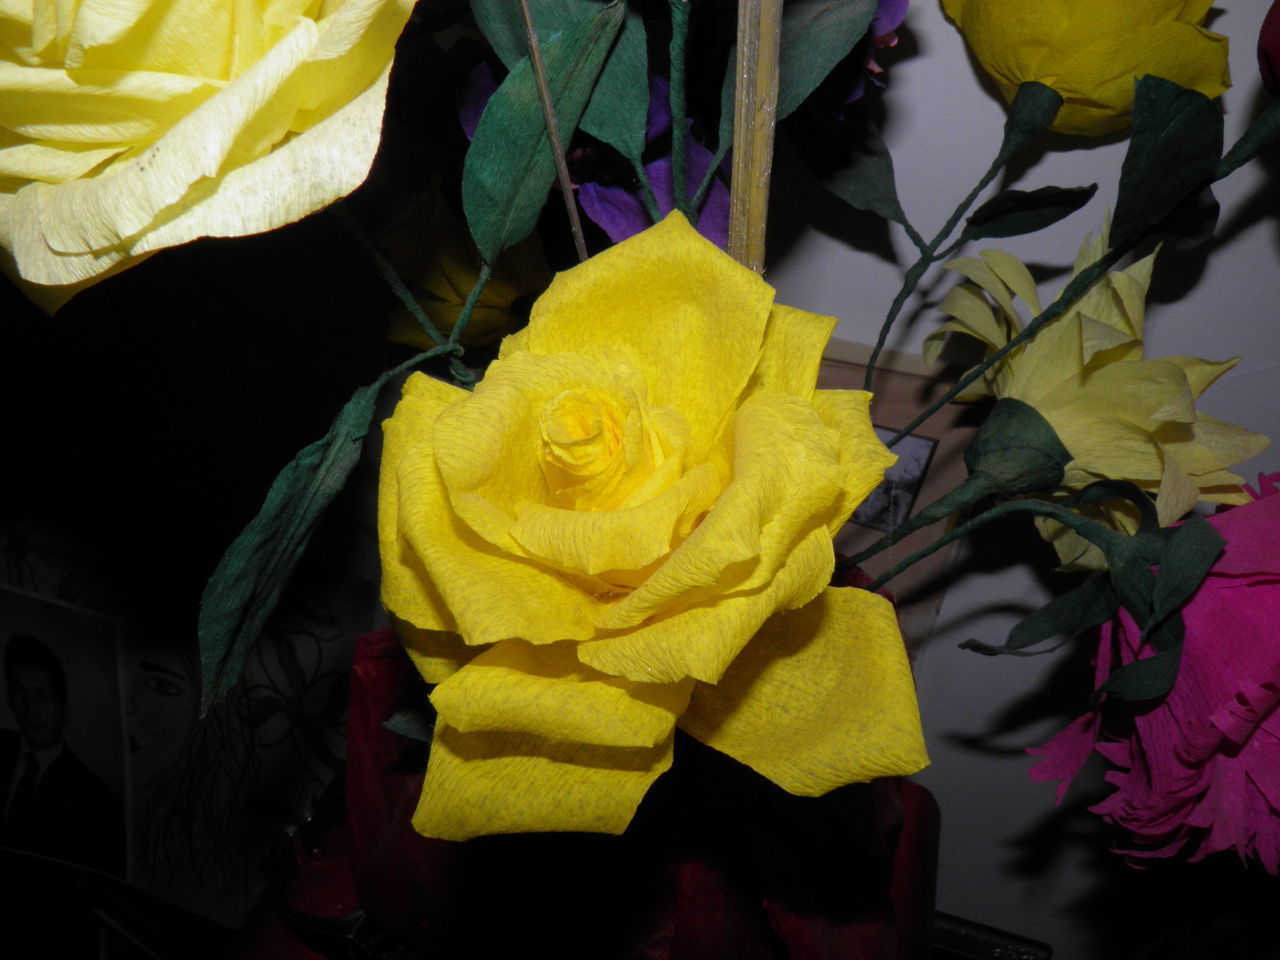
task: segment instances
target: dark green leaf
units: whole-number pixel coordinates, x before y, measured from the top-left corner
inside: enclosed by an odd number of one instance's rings
[[[1118,601],[1106,575],[1088,580],[1051,601],[1025,618],[1012,629],[1004,645],[996,646],[972,640],[962,643],[960,647],[988,655],[1012,654],[1019,655],[1031,655],[1027,648],[1058,636],[1069,640],[1108,621],[1116,612]]]
[[[1067,188],[1048,186],[1031,191],[1007,190],[997,195],[978,208],[968,219],[960,240],[967,241],[988,238],[1019,236],[1035,232],[1061,220],[1087,204],[1097,191],[1095,184],[1087,187]]]
[[[781,120],[790,115],[864,36],[873,18],[877,4],[876,0],[792,0],[783,9],[779,57],[779,84],[775,119]],[[717,145],[724,145],[732,137],[737,53],[736,45],[730,51],[721,93],[721,111]]]
[[[1145,76],[1137,80],[1131,141],[1122,168],[1117,202],[1110,235],[1112,248],[1125,248],[1136,242],[1145,232],[1168,216],[1184,199],[1211,180],[1223,147],[1223,123],[1220,109],[1206,96],[1159,77]]]
[[[304,552],[326,508],[341,489],[358,460],[373,417],[378,393],[387,381],[428,356],[423,353],[357,391],[340,412],[324,437],[302,449],[275,479],[258,514],[227,549],[203,592],[199,614],[198,629],[202,675],[202,710],[206,710],[238,681],[247,657]]]
[[[630,160],[638,162],[643,152],[649,95],[649,86],[645,28],[637,3],[626,4],[626,17],[598,80],[580,124],[585,132],[611,145]],[[520,4],[514,0],[470,0],[477,24],[505,66],[512,70],[527,54],[527,42]],[[541,42],[598,12],[601,6],[600,0],[533,0],[531,6],[534,22]]]
[[[1153,612],[1148,628],[1152,628],[1177,611],[1190,600],[1210,571],[1225,546],[1225,541],[1215,528],[1201,516],[1194,515],[1177,528],[1160,553],[1159,568],[1152,598]]]
[[[872,127],[868,126],[861,132],[857,143],[852,145],[850,163],[822,181],[826,188],[854,208],[874,213],[888,220],[902,224],[907,221],[898,199],[892,161],[888,148],[879,135]]]
[[[429,743],[433,740],[435,714],[428,701],[399,710],[383,723],[384,728],[405,737]]]
[[[1177,645],[1161,651],[1150,657],[1127,664],[1111,673],[1099,692],[1127,701],[1140,701],[1156,699],[1167,693],[1176,679],[1180,662],[1181,646]]]
[[[779,81],[776,118],[782,119],[791,114],[813,91],[865,35],[876,11],[877,0],[792,0],[783,7],[779,56]]]
[[[544,116],[531,67],[527,59],[517,63],[486,106],[465,159],[462,188],[464,208],[471,232],[485,262],[493,263],[503,249],[525,238],[532,230],[555,178],[554,162],[547,137]],[[597,8],[596,12],[564,29],[541,45],[547,78],[563,141],[567,143],[576,129],[606,57],[625,15],[625,7],[617,3]]]

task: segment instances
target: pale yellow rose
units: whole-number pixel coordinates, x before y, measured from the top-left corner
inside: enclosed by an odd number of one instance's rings
[[[1200,500],[1229,504],[1249,502],[1240,477],[1227,468],[1260,452],[1269,442],[1265,436],[1218,420],[1196,408],[1196,400],[1216,379],[1237,363],[1239,358],[1218,362],[1186,357],[1144,358],[1143,327],[1146,295],[1155,253],[1124,270],[1111,272],[1029,342],[1014,349],[976,381],[960,399],[1013,398],[1029,404],[1048,421],[1072,457],[1062,483],[1063,491],[1076,491],[1099,479],[1129,480],[1154,497],[1161,526],[1177,521]],[[1022,329],[1014,298],[1021,299],[1033,317],[1043,310],[1035,283],[1025,265],[1006,252],[986,249],[979,258],[961,257],[945,265],[969,279],[951,290],[940,308],[952,318],[927,338],[924,353],[927,362],[936,360],[946,336],[952,332],[972,336],[993,350],[1002,347]],[[1041,518],[1036,521],[1066,566],[1103,567],[1101,551],[1059,524]],[[1095,513],[1118,529],[1133,533],[1139,520],[1136,511],[1115,503]],[[1087,238],[1077,255],[1074,274],[1099,258],[1108,247],[1105,229],[1097,238]]]
[[[1129,125],[1136,79],[1152,74],[1216,98],[1230,86],[1227,39],[1200,26],[1213,0],[943,0],[944,11],[956,23],[977,60],[995,81],[1006,101],[1011,102],[1021,82],[1037,81],[1054,89],[1065,101],[1051,128],[1069,134],[1099,135],[1122,129]]]
[[[34,0],[0,0],[0,240],[6,268],[33,299],[52,312],[79,290],[161,249],[205,236],[237,236],[266,231],[301,218],[350,192],[364,180],[377,148],[394,45],[412,9],[412,0]]]
[[[432,693],[438,719],[415,826],[425,835],[459,840],[478,834],[557,830],[621,833],[650,784],[670,765],[675,725],[798,794],[817,795],[848,782],[916,771],[925,761],[912,682],[892,607],[875,593],[827,586],[833,569],[832,537],[895,459],[874,436],[865,392],[814,389],[820,356],[835,320],[773,304],[773,290],[674,215],[558,277],[534,306],[529,328],[509,338],[473,393],[415,374],[385,429],[379,516],[384,601]]]

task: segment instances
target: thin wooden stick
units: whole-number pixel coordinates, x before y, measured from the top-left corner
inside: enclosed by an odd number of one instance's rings
[[[735,259],[759,273],[763,272],[765,233],[776,115],[782,0],[739,0],[737,60],[729,237],[729,252]]]
[[[547,81],[529,0],[520,0],[528,44],[530,60],[540,100],[543,108],[548,137],[556,167],[557,175],[570,224],[579,260],[584,261],[588,257],[583,230],[577,207],[558,128],[558,123]]]

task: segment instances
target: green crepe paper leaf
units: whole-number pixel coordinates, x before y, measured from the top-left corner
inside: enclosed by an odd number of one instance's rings
[[[644,147],[649,94],[646,34],[638,3],[626,4],[626,15],[580,122],[581,129],[618,150],[626,159],[639,163]],[[527,54],[527,40],[520,4],[514,0],[471,0],[472,13],[481,31],[507,69],[512,71]],[[588,18],[602,7],[599,0],[532,0],[531,7],[534,23],[541,41]]]
[[[1051,125],[1056,117],[1063,103],[1063,98],[1050,87],[1037,81],[1028,81],[1020,84],[1010,105],[1004,128],[1002,143],[997,156],[997,163],[1005,163]]]
[[[964,460],[971,474],[985,476],[1005,495],[1010,496],[1055,488],[1063,481],[1065,467],[1073,459],[1047,420],[1030,405],[1015,398],[1002,398],[994,404],[988,416],[965,450]]]
[[[428,700],[421,703],[415,703],[411,706],[397,711],[381,725],[387,729],[404,737],[429,743],[433,740],[435,716]]]
[[[1168,692],[1176,679],[1180,662],[1181,648],[1180,644],[1124,666],[1113,672],[1097,693],[1106,694],[1125,701],[1141,701],[1157,699]]]
[[[379,391],[387,381],[429,356],[422,353],[356,391],[338,415],[324,437],[302,449],[276,477],[259,512],[228,547],[203,592],[198,619],[198,634],[202,675],[202,713],[206,711],[238,681],[248,655],[278,603],[281,594],[306,549],[325,510],[343,486],[358,461],[371,424]]]
[[[1127,499],[1139,508],[1140,514],[1139,533],[1157,533],[1160,529],[1156,508],[1150,497],[1132,482],[1119,480],[1100,480],[1092,483],[1064,500],[1063,505],[1070,507],[1078,503],[1097,503],[1114,499]],[[1151,563],[1155,562],[1154,554]]]
[[[979,207],[967,220],[967,224],[961,235],[961,242],[980,239],[1019,236],[1035,232],[1062,220],[1089,202],[1096,192],[1097,184],[1086,187],[1068,188],[1049,186],[1030,191],[1007,190],[997,195]]]
[[[1152,619],[1147,625],[1148,630],[1152,630],[1183,607],[1197,591],[1223,550],[1225,541],[1215,528],[1202,516],[1194,515],[1176,529],[1161,551],[1157,562],[1159,567],[1152,598]]]
[[[1048,603],[1025,618],[1012,629],[1003,645],[995,646],[975,640],[967,640],[959,646],[990,656],[1005,654],[1025,656],[1051,652],[1058,647],[1040,651],[1030,651],[1026,649],[1056,636],[1062,636],[1068,641],[1108,621],[1115,613],[1119,602],[1107,576],[1103,575],[1086,581]]]
[[[525,59],[516,64],[485,107],[464,162],[462,191],[464,210],[471,233],[484,260],[492,264],[503,249],[525,238],[533,230],[556,175],[543,113],[530,63]],[[566,143],[576,129],[626,10],[620,3],[605,5],[541,44],[547,80],[563,138]]]
[[[1136,84],[1132,138],[1122,168],[1118,197],[1110,231],[1111,249],[1124,249],[1136,242],[1146,231],[1167,217],[1188,195],[1211,180],[1223,148],[1223,120],[1219,108],[1206,96],[1159,77],[1143,76]]]
[[[877,0],[791,0],[783,8],[779,54],[779,81],[776,116],[780,120],[791,114],[817,87],[838,63],[846,57],[866,34],[876,11]]]
[[[822,182],[826,189],[854,208],[874,213],[890,221],[905,224],[907,219],[898,199],[892,159],[887,146],[876,131],[869,126],[864,129],[858,142],[852,145],[850,163]]]
[[[776,120],[782,120],[796,110],[840,61],[846,57],[866,34],[876,11],[877,0],[792,0],[784,6],[781,23]],[[721,112],[717,144],[721,147],[731,139],[733,130],[737,45],[730,50],[721,96]]]

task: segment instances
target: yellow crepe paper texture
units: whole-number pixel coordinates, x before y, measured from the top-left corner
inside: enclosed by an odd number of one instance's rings
[[[379,142],[386,87],[394,46],[414,4],[408,0],[0,0],[0,239],[5,267],[36,302],[51,312],[81,289],[161,249],[204,236],[237,236],[266,231],[298,219],[347,194],[364,180]]]
[[[1050,423],[1073,458],[1064,471],[1063,491],[1076,490],[1101,479],[1128,480],[1153,496],[1162,526],[1178,520],[1200,500],[1229,504],[1249,502],[1240,477],[1226,469],[1261,452],[1270,443],[1266,436],[1219,421],[1196,408],[1195,400],[1240,358],[1217,362],[1187,357],[1144,358],[1143,329],[1145,299],[1156,253],[1123,270],[1111,272],[1028,343],[1018,347],[991,368],[959,399],[972,400],[985,396],[1017,398],[1031,405]],[[1020,298],[1034,317],[1043,309],[1033,278],[1021,261],[1000,250],[984,250],[979,257],[961,257],[945,265],[968,279],[950,291],[940,308],[952,318],[927,338],[923,356],[933,363],[949,333],[966,334],[995,351],[1023,329],[1014,301]],[[1106,564],[1099,549],[1055,522],[1038,518],[1036,522],[1066,567],[1101,569]],[[1112,502],[1092,515],[1127,533],[1137,529],[1137,510]],[[1077,256],[1073,275],[1104,254],[1108,241],[1105,228],[1097,238],[1087,238]]]
[[[956,23],[983,69],[994,79],[1007,103],[1011,102],[1021,82],[1037,81],[1054,89],[1065,101],[1051,129],[1064,133],[1096,136],[1123,129],[1130,123],[1135,81],[1144,74],[1158,76],[1216,98],[1230,86],[1227,39],[1200,26],[1213,0],[942,0],[945,13]]]
[[[529,327],[508,339],[473,394],[416,373],[385,428],[379,515],[384,600],[416,665],[429,684],[439,718],[415,825],[425,835],[450,839],[522,831],[623,831],[651,783],[668,768],[677,724],[797,794],[816,795],[846,783],[919,770],[926,762],[911,676],[892,607],[874,593],[827,586],[835,564],[831,538],[895,460],[873,433],[866,392],[815,390],[818,362],[835,320],[773,304],[773,290],[673,215],[558,277],[534,306]]]

